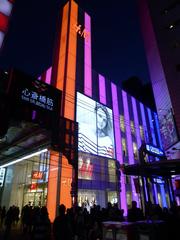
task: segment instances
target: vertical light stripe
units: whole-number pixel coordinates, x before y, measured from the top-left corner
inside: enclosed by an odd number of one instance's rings
[[[51,66],[47,71],[46,73],[46,77],[45,82],[48,84],[52,83],[51,82],[52,68]]]
[[[126,131],[126,135],[128,151],[129,164],[134,164],[133,146],[132,142],[131,129],[129,113],[128,105],[127,94],[125,91],[122,91],[123,102],[124,112],[124,116]]]
[[[53,222],[56,215],[56,209],[57,201],[56,203],[57,195],[57,185],[58,173],[58,169],[59,153],[52,151],[50,153],[49,173],[48,183],[47,198],[47,207],[49,215],[51,222]]]
[[[64,117],[65,117],[71,120],[74,120],[75,112],[75,90],[76,70],[76,61],[77,41],[77,34],[74,28],[74,25],[77,24],[78,12],[78,5],[73,1],[71,1],[70,18],[70,24],[69,22],[70,28],[69,37],[68,41],[69,41],[68,47],[67,72],[66,84],[65,95],[65,100]]]
[[[131,97],[132,104],[133,110],[134,122],[136,134],[136,137],[138,149],[139,149],[142,143],[141,141],[140,130],[139,125],[139,121],[138,117],[137,108],[136,101],[134,97]]]
[[[142,143],[141,141],[140,130],[139,125],[139,121],[138,117],[137,108],[136,101],[134,97],[131,97],[133,112],[134,119],[134,123],[136,135],[137,148],[139,149],[140,148]],[[140,205],[141,200],[139,198],[138,201],[139,207]]]
[[[158,138],[161,150],[162,148],[163,150],[163,147],[161,139],[160,130],[158,118],[157,114],[154,112],[154,116],[156,127]],[[166,195],[164,185],[162,185],[164,186],[160,185],[162,200],[163,207],[169,207],[167,206]],[[170,194],[172,195],[172,193],[170,190]]]
[[[141,113],[142,121],[144,132],[145,141],[148,141],[147,136],[149,136],[145,133],[147,133],[147,127],[145,115],[144,105],[141,103],[140,102],[140,107]],[[148,197],[146,185],[146,180],[144,177],[145,187],[145,191],[146,199],[148,199]]]
[[[156,140],[154,128],[153,121],[151,110],[148,107],[148,116],[150,124],[152,135],[153,141],[153,145],[157,146],[157,142]],[[167,207],[166,199],[165,196],[165,192],[164,187],[160,185],[161,195],[163,207]],[[153,184],[154,186],[155,193],[157,197],[156,198],[157,203],[158,203],[157,188],[155,184]],[[155,118],[156,127],[157,127],[157,123]],[[156,160],[159,160],[157,157]],[[157,136],[160,137],[160,135]],[[157,129],[158,131],[158,128]]]
[[[69,1],[64,7],[62,17],[61,35],[60,38],[60,47],[58,59],[57,76],[56,88],[57,88],[62,91],[63,91],[64,83],[65,69],[66,53],[67,41],[68,29],[67,31],[68,25],[68,19],[69,5]]]
[[[134,160],[133,145],[132,141],[131,128],[129,112],[128,104],[127,93],[124,91],[122,91],[123,104],[124,112],[124,116],[126,132],[126,136],[128,152],[129,164],[134,164]],[[137,196],[135,187],[133,177],[129,177],[131,178],[132,196],[132,200],[135,200],[139,205],[139,201],[138,196]]]
[[[121,139],[120,122],[120,117],[118,104],[117,89],[116,85],[112,83],[111,84],[112,99],[113,109],[114,129],[115,136],[116,150],[116,159],[120,162],[118,163],[123,164],[123,160],[122,147]],[[123,173],[121,171],[121,195],[120,193],[121,208],[125,210],[124,211],[125,215],[127,215],[127,205],[126,194],[125,181],[125,177]]]
[[[151,113],[151,110],[148,108],[147,107],[149,121],[150,127],[150,131],[152,135],[153,145],[157,146],[156,145],[156,140],[154,130],[153,121]],[[156,184],[153,184],[154,193],[156,202],[157,205],[158,203],[158,197],[157,188]]]
[[[106,91],[105,80],[104,75],[103,77],[100,73],[98,76],[99,76],[99,99],[101,103],[106,105]]]
[[[91,49],[91,20],[89,15],[85,13],[85,30],[89,33],[89,37],[84,39],[84,92],[87,96],[92,97],[92,66]]]

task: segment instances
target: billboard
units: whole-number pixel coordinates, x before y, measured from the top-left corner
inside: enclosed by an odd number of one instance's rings
[[[78,140],[78,150],[81,151],[99,155],[110,158],[114,158],[115,156],[114,136],[113,125],[112,114],[112,110],[101,104],[80,93],[77,93],[77,106],[76,119],[79,125]]]
[[[178,137],[175,123],[173,114],[171,109],[170,109],[164,114],[159,115],[159,120],[160,130],[162,141],[163,146],[165,150],[172,146],[174,144],[178,141]]]

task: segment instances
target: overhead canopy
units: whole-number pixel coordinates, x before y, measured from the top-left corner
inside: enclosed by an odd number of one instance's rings
[[[123,166],[123,170],[124,174],[128,175],[139,176],[145,176],[149,177],[154,176],[167,176],[176,175],[180,174],[180,159],[173,159],[175,160],[170,160],[158,161],[147,163],[139,164],[127,165]]]

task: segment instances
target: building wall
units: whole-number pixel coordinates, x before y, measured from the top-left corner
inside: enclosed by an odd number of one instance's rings
[[[139,5],[140,19],[145,48],[149,69],[155,100],[159,118],[164,148],[167,149],[173,145],[178,141],[178,135],[180,131],[180,111],[179,107],[180,97],[179,93],[180,89],[180,77],[179,64],[180,42],[179,36],[180,26],[178,22],[179,18],[180,4],[174,4],[164,0],[157,1],[139,0]],[[176,134],[175,124],[177,125],[177,132]],[[175,119],[175,123],[173,119],[173,114]]]
[[[49,81],[49,73],[51,74],[50,83],[63,90],[64,99],[63,100],[63,110],[61,114],[66,117],[79,122],[79,178],[78,184],[82,194],[93,195],[92,190],[97,191],[97,185],[100,191],[105,191],[98,195],[98,199],[101,199],[101,204],[106,204],[108,198],[107,194],[108,190],[118,193],[117,199],[119,200],[121,208],[125,209],[125,214],[127,214],[127,209],[131,203],[131,200],[136,200],[140,207],[140,196],[136,189],[134,177],[130,177],[124,176],[121,170],[120,183],[121,187],[117,185],[118,179],[116,179],[116,186],[110,180],[109,166],[108,163],[114,159],[121,165],[139,163],[138,150],[143,142],[154,144],[160,148],[160,143],[157,139],[157,134],[158,130],[154,120],[154,113],[152,111],[122,90],[116,85],[105,77],[91,69],[92,58],[91,60],[91,20],[89,16],[77,6],[75,2],[69,1],[65,6],[61,12],[60,30],[58,34],[55,49],[54,65],[46,73],[43,78],[44,81]],[[98,114],[97,106],[101,106],[108,113],[111,126],[111,131],[102,145],[106,152],[99,151],[100,138],[97,120]],[[90,170],[84,172],[85,176],[82,177],[83,171],[80,170],[83,166],[82,157],[86,158],[90,158],[90,165]],[[155,184],[152,186],[154,198],[152,201],[158,203],[157,192],[157,188]],[[107,179],[103,180],[101,176],[103,170],[107,175]],[[92,169],[100,173],[92,176]],[[95,166],[91,166],[94,161],[98,162]],[[150,161],[155,160],[151,157],[146,159]],[[71,75],[67,75],[70,69],[72,69]],[[71,91],[68,90],[71,85]]]

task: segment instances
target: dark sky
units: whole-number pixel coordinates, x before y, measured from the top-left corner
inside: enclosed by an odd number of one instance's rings
[[[145,82],[149,82],[149,77],[140,29],[138,20],[136,0],[114,0],[109,1],[91,0],[78,0],[80,7],[90,14],[92,22],[92,47],[93,51],[92,55],[93,59],[93,68],[98,72],[106,76],[115,82],[120,82],[132,76],[137,76]],[[3,51],[1,52],[0,63],[0,68],[12,66],[34,75],[39,74],[52,64],[52,52],[55,34],[56,22],[59,10],[59,4],[62,0],[34,0],[28,1],[20,0],[16,0],[16,2],[12,16],[9,29]]]

